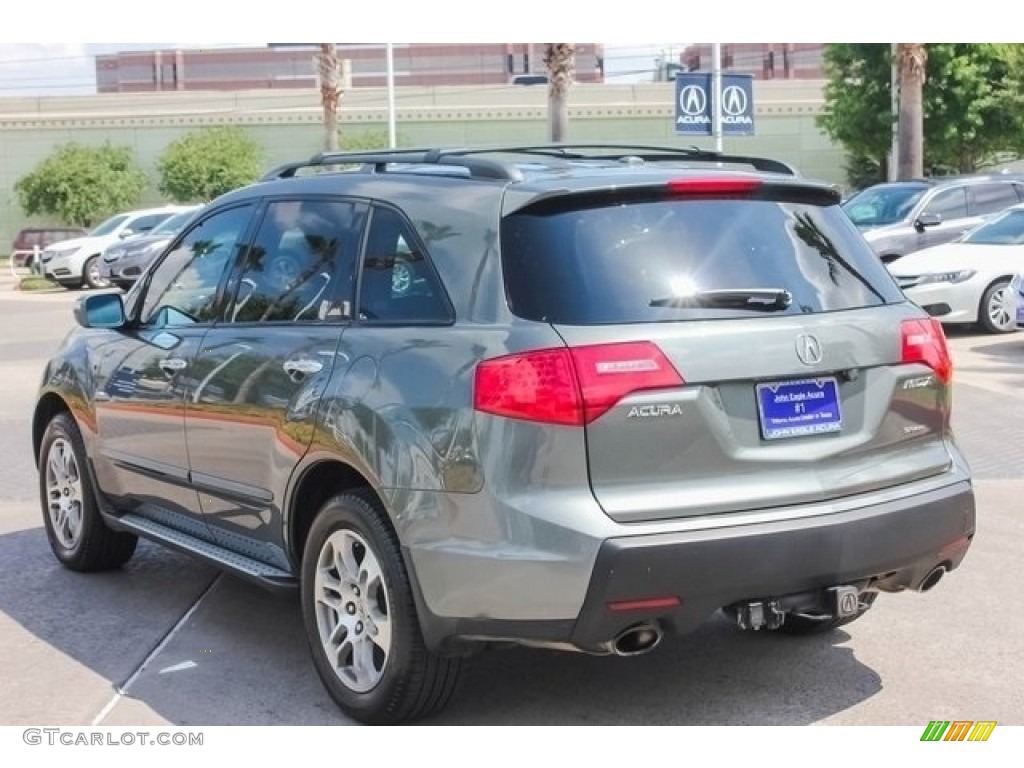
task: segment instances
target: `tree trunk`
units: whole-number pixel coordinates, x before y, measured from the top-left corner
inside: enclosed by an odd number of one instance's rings
[[[545,49],[544,62],[547,66],[549,85],[549,137],[552,142],[565,142],[568,132],[568,90],[574,76],[575,58],[575,45],[567,43],[548,43]]]
[[[320,44],[320,52],[316,55],[317,69],[319,78],[323,113],[324,133],[324,151],[337,151],[339,145],[338,141],[337,114],[341,93],[339,62],[337,58],[335,44],[331,43]]]
[[[903,180],[922,177],[924,173],[923,162],[923,86],[925,79],[925,69],[927,54],[924,44],[898,43],[897,49],[899,76],[899,126],[898,130],[899,158],[897,173],[898,179]]]

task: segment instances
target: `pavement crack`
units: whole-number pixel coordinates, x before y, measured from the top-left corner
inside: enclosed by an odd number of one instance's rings
[[[200,606],[221,579],[222,574],[218,574],[196,599],[193,603],[157,643],[149,653],[124,682],[116,688],[114,695],[90,723],[92,727],[99,726],[126,694],[134,683],[166,646],[170,643]]]

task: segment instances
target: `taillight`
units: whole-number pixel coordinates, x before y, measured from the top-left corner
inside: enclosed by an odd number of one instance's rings
[[[474,405],[476,410],[501,416],[555,424],[578,425],[583,423],[581,396],[568,349],[561,348],[527,352],[484,361],[477,366],[475,374]]]
[[[473,406],[479,411],[512,418],[556,424],[581,425],[594,421],[626,396],[636,391],[681,386],[684,380],[657,346],[650,342],[627,342],[621,343],[530,351],[484,361],[476,369]]]
[[[670,180],[667,184],[669,191],[676,194],[705,195],[715,195],[726,194],[733,195],[750,193],[762,184],[759,179],[752,178],[723,176],[721,177],[707,177],[687,178]]]
[[[901,358],[902,363],[923,363],[934,371],[937,379],[944,384],[951,383],[953,366],[941,323],[936,318],[903,320],[901,326],[902,347]]]

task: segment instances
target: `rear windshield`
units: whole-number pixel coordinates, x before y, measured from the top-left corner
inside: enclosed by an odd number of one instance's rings
[[[889,274],[839,207],[757,200],[680,200],[676,199],[512,214],[503,221],[501,240],[508,303],[515,315],[532,320],[578,325],[749,317],[755,313],[802,314],[862,308],[906,300]]]

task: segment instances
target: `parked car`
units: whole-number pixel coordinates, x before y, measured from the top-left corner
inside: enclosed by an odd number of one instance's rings
[[[987,333],[1004,333],[1016,330],[1016,298],[1010,285],[1015,273],[1024,270],[1024,205],[1018,205],[996,216],[970,232],[959,241],[922,250],[904,257],[891,265],[890,270],[907,296],[945,324],[976,323]]]
[[[30,227],[21,229],[14,238],[11,249],[11,255],[15,267],[23,268],[27,266],[32,266],[32,260],[36,248],[40,252],[48,246],[54,243],[83,236],[88,233],[85,229],[73,227]]]
[[[123,289],[128,289],[135,283],[145,268],[173,239],[203,206],[194,206],[185,208],[166,219],[145,234],[135,235],[109,246],[103,251],[100,266],[101,278],[107,282]]]
[[[843,203],[843,208],[883,262],[889,263],[910,253],[958,239],[983,221],[986,217],[1024,201],[1024,180],[1006,175],[993,175],[883,183],[866,188]]]
[[[328,154],[287,165],[205,207],[128,292],[84,295],[74,310],[79,323],[46,366],[32,423],[45,529],[55,558],[74,571],[113,569],[129,560],[141,535],[275,590],[298,592],[315,669],[344,712],[364,722],[391,723],[436,713],[451,698],[467,655],[507,643],[627,657],[650,652],[667,633],[690,632],[720,610],[741,628],[803,635],[829,631],[863,616],[880,594],[929,590],[962,561],[975,532],[975,507],[969,469],[950,431],[951,362],[941,324],[907,299],[840,208],[834,188],[802,179],[778,161],[683,149],[607,145]],[[298,174],[321,165],[349,169]]]
[[[1011,294],[1015,304],[1014,312],[1018,327],[1024,326],[1024,272],[1017,272],[1011,282]]]
[[[108,287],[108,283],[102,278],[100,257],[105,248],[119,240],[141,233],[146,233],[170,216],[181,210],[182,206],[164,206],[164,207],[139,210],[118,214],[109,218],[83,237],[66,240],[48,247],[42,252],[42,265],[45,276],[67,288],[79,288],[85,286],[92,288]]]

